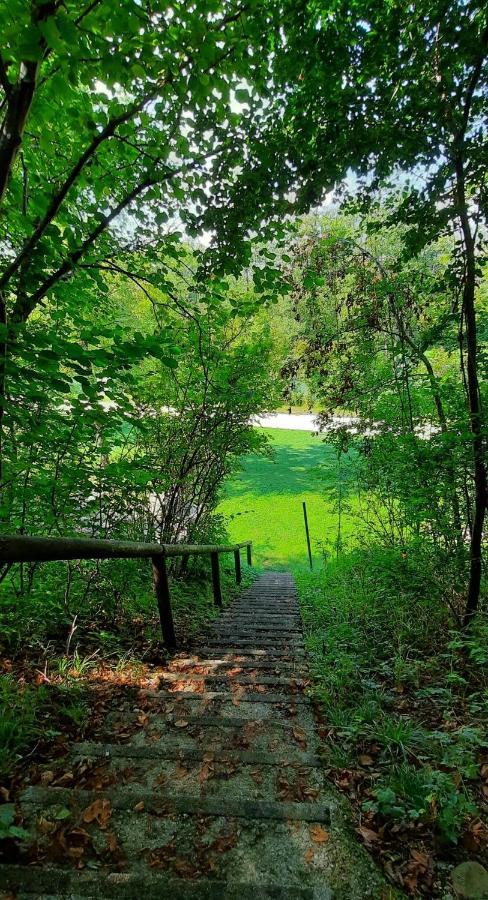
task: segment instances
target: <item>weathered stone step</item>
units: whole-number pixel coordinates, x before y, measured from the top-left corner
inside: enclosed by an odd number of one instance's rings
[[[268,592],[261,595],[257,594],[246,594],[244,599],[236,599],[230,608],[244,606],[259,606],[260,609],[266,609],[275,607],[285,607],[298,609],[299,605],[296,597],[286,596],[283,594],[272,594]]]
[[[232,641],[252,640],[260,644],[265,642],[289,645],[291,643],[302,646],[303,645],[301,632],[297,630],[293,631],[280,628],[272,629],[265,628],[261,629],[250,627],[233,627],[231,625],[227,627],[213,627],[209,633],[209,639],[212,641],[218,638],[223,642]]]
[[[302,628],[301,623],[297,622],[293,623],[285,623],[278,615],[275,622],[270,622],[270,620],[256,621],[249,617],[243,617],[228,619],[220,619],[210,624],[210,628],[218,628],[222,630],[236,629],[245,630],[252,630],[257,635],[264,631],[268,631],[274,633],[277,631],[281,633],[291,634],[302,633]]]
[[[163,699],[173,698],[178,701],[181,700],[205,703],[214,702],[228,702],[232,699],[233,695],[232,691],[204,691],[200,692],[184,691],[155,691],[142,691],[144,695],[149,694],[156,699],[160,698]],[[252,691],[243,691],[245,692],[236,694],[239,703],[289,704],[292,700],[295,703],[310,703],[309,698],[298,693],[297,694],[291,693],[287,695],[282,693]]]
[[[213,755],[212,761],[218,764],[236,763],[240,765],[282,768],[288,766],[314,768],[322,768],[321,759],[313,753],[299,752],[287,745],[281,753],[266,751],[254,751],[225,748],[200,749],[180,743],[170,744],[166,739],[142,746],[138,744],[105,744],[93,742],[81,742],[73,748],[72,757],[103,760],[118,759],[154,760],[175,759],[196,762],[208,761],[208,756]]]
[[[240,621],[244,621],[253,624],[259,624],[268,623],[272,625],[279,623],[289,626],[301,625],[301,618],[297,615],[275,613],[277,614],[264,614],[261,612],[244,609],[240,611],[234,610],[224,614],[218,619],[219,622]]]
[[[34,897],[52,900],[56,898],[67,898],[75,900],[79,897],[103,900],[130,900],[144,896],[144,900],[163,900],[170,898],[177,900],[259,900],[331,900],[332,894],[325,885],[319,888],[295,886],[291,895],[289,886],[268,885],[263,883],[238,882],[202,879],[196,882],[153,871],[143,872],[112,872],[62,869],[56,868],[47,869],[36,866],[3,865],[0,869],[0,889],[16,894],[16,900],[30,900]]]
[[[252,630],[256,634],[266,631],[274,633],[276,631],[295,634],[296,633],[302,634],[302,627],[300,622],[283,622],[282,618],[277,616],[275,621],[271,622],[269,619],[260,621],[256,621],[251,617],[242,616],[238,618],[220,619],[216,622],[211,623],[211,628],[218,628],[222,630]]]
[[[189,657],[172,660],[167,671],[184,674],[189,671],[190,667],[197,672],[218,674],[221,668],[224,673],[228,670],[238,669],[244,674],[245,670],[256,671],[270,671],[276,674],[286,674],[293,670],[306,671],[306,666],[302,663],[290,660],[283,662],[265,658],[233,658],[227,659],[218,655],[213,658],[205,658]]]
[[[163,739],[166,734],[181,733],[181,722],[188,722],[188,728],[217,726],[217,720],[222,723],[222,728],[234,728],[245,727],[249,730],[252,725],[258,724],[270,731],[282,728],[285,739],[294,743],[286,733],[287,728],[299,728],[314,736],[314,716],[311,704],[305,703],[296,704],[294,697],[288,697],[286,703],[269,705],[263,702],[239,704],[238,698],[229,698],[224,702],[203,704],[201,708],[192,700],[172,702],[170,697],[149,695],[145,700],[143,710],[118,713],[110,716],[105,729],[97,734],[97,740],[109,743],[122,743]],[[195,732],[196,740],[200,736]],[[206,740],[203,734],[200,739]],[[210,733],[209,740],[214,736]],[[229,739],[224,734],[224,740]],[[141,725],[141,713],[143,717]]]
[[[130,786],[131,790],[150,791],[159,797],[163,791],[166,798],[197,797],[227,802],[244,798],[249,802],[280,802],[284,800],[296,802],[325,802],[329,794],[324,789],[323,771],[317,757],[303,754],[301,760],[292,753],[288,762],[285,748],[281,755],[268,753],[270,765],[264,753],[241,752],[227,753],[210,752],[195,754],[185,752],[183,748],[164,758],[151,754],[149,747],[140,748],[133,746],[121,748],[118,754],[96,757],[91,753],[80,757],[74,768],[76,776],[69,788],[74,794],[80,790],[115,790],[118,785]],[[57,771],[64,776],[66,770],[62,767]],[[309,762],[314,765],[302,765]]]
[[[170,713],[158,711],[145,718],[146,714],[136,711],[125,717],[122,723],[112,720],[97,736],[97,743],[111,744],[122,747],[141,747],[166,744],[169,750],[180,747],[182,739],[189,747],[214,753],[237,749],[269,753],[282,753],[282,748],[286,748],[291,754],[295,751],[314,751],[318,745],[318,739],[314,729],[313,713],[310,707],[304,704],[293,707],[293,716],[291,705],[283,707],[248,704],[241,708],[237,705],[228,704],[228,710],[206,709],[199,715],[194,703],[174,706]]]
[[[22,797],[22,807],[34,807],[36,811],[41,810],[47,818],[51,808],[67,807],[75,817],[95,801],[106,799],[114,810],[134,811],[134,807],[144,804],[141,811],[159,817],[179,815],[200,816],[210,816],[251,820],[264,820],[330,823],[330,803],[322,803],[264,800],[250,800],[245,797],[238,799],[218,799],[195,796],[169,796],[162,791],[158,792],[128,785],[119,786],[113,790],[93,791],[78,789],[74,791],[67,788],[55,787],[28,787]]]
[[[202,715],[204,716],[192,715],[188,715],[186,718],[190,725],[209,727],[217,725],[223,729],[234,729],[238,730],[252,725],[265,726],[267,733],[275,729],[282,734],[287,741],[291,741],[291,736],[286,733],[297,727],[296,723],[280,719],[268,718],[265,720],[248,718]],[[300,724],[300,728],[304,731],[307,742],[317,738],[312,724],[309,731]]]
[[[241,649],[266,650],[287,652],[291,654],[297,651],[304,651],[303,641],[284,638],[276,639],[271,636],[266,640],[263,636],[256,636],[242,637],[235,634],[231,634],[227,642],[224,638],[215,638],[210,635],[208,641],[209,646],[225,651],[231,652],[232,650],[237,651]]]
[[[283,677],[279,675],[263,675],[260,673],[256,673],[256,677],[238,674],[217,673],[207,674],[189,672],[179,673],[168,672],[161,675],[159,682],[160,687],[166,684],[176,684],[188,681],[197,682],[225,684],[229,686],[234,685],[251,685],[257,687],[268,685],[276,685],[288,687],[295,690],[300,690],[306,688],[309,682],[305,679],[294,677]]]
[[[268,647],[264,648],[257,647],[253,647],[251,641],[244,647],[229,647],[229,645],[217,646],[209,646],[208,643],[198,649],[201,656],[207,658],[216,658],[221,659],[227,657],[229,661],[239,664],[244,660],[265,660],[276,665],[283,663],[293,664],[305,661],[305,653],[304,649],[299,649],[283,651]]]
[[[276,613],[285,614],[300,614],[299,605],[295,599],[279,600],[271,598],[255,599],[246,597],[246,601],[241,603],[235,603],[226,608],[226,612],[231,612],[235,610],[254,610],[268,614]]]

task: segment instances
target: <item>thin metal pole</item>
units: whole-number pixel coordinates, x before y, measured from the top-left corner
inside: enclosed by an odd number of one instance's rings
[[[162,555],[152,556],[154,586],[159,612],[164,644],[169,649],[176,649],[176,639],[173,620],[170,596],[168,577],[165,557]]]
[[[220,577],[219,556],[218,552],[212,552],[211,555],[212,578],[214,599],[215,605],[222,607],[223,604]]]
[[[313,569],[312,555],[311,548],[310,537],[307,514],[306,503],[304,500],[302,504],[303,506],[303,510],[305,526],[307,543],[309,561],[310,569]]]

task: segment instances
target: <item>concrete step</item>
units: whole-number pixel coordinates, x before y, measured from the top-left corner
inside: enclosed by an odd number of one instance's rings
[[[306,667],[301,663],[295,660],[283,661],[264,658],[245,658],[233,657],[229,659],[221,658],[217,655],[213,658],[188,657],[174,660],[169,664],[167,671],[184,674],[192,670],[197,673],[206,674],[218,674],[230,671],[238,671],[244,674],[251,672],[269,672],[279,675],[285,675],[296,670],[300,672],[306,671]]]
[[[289,694],[269,692],[252,691],[249,684],[249,689],[242,692],[222,691],[203,691],[199,692],[187,691],[151,691],[143,692],[151,695],[156,699],[170,699],[198,702],[205,704],[211,702],[229,702],[233,696],[238,698],[238,703],[288,704],[292,701],[296,703],[310,703],[309,699],[298,692]]]
[[[303,803],[327,802],[328,792],[324,790],[323,772],[318,757],[309,754],[290,751],[283,745],[273,753],[238,751],[216,752],[188,751],[182,746],[169,753],[167,749],[159,755],[155,746],[143,747],[122,745],[102,745],[99,749],[90,748],[78,758],[73,754],[73,763],[67,770],[75,776],[70,788],[72,795],[83,790],[119,790],[120,786],[128,786],[133,791],[153,792],[159,798],[163,792],[166,798],[190,797],[224,802],[241,800],[278,803],[284,800]],[[53,769],[55,778],[66,775],[66,766]],[[56,779],[51,787],[57,788]]]
[[[231,643],[221,646],[217,645],[209,645],[208,641],[199,650],[200,655],[208,659],[212,658],[219,659],[227,658],[231,662],[239,664],[244,661],[249,662],[253,660],[257,661],[262,660],[275,665],[282,663],[296,664],[304,661],[306,657],[304,649],[290,649],[282,650],[277,648],[263,647],[254,647],[253,642],[249,642],[243,647],[233,647]]]
[[[127,711],[123,710],[109,716],[105,728],[99,730],[96,736],[97,741],[120,743],[154,741],[180,733],[182,729],[196,741],[219,740],[213,731],[206,735],[207,728],[218,728],[217,721],[221,722],[222,729],[238,729],[246,726],[245,736],[248,737],[255,725],[270,731],[270,740],[280,733],[279,729],[299,728],[314,736],[314,716],[311,704],[295,702],[294,696],[286,698],[286,704],[270,704],[259,702],[240,704],[238,696],[221,701],[199,704],[193,699],[175,701],[170,697],[153,694],[142,696],[139,709]],[[252,746],[256,749],[270,749],[262,735]],[[292,738],[285,738],[291,741],[290,747],[295,746]],[[223,741],[228,741],[228,735],[223,734]],[[204,733],[200,734],[198,728],[204,729]]]
[[[241,882],[217,879],[200,879],[196,882],[149,870],[144,872],[114,872],[64,869],[60,868],[47,869],[36,866],[3,865],[0,869],[0,888],[15,895],[16,900],[30,900],[43,897],[47,900],[89,898],[99,900],[131,900],[144,896],[144,900],[165,900],[170,897],[179,900],[258,900],[332,900],[332,894],[325,885],[320,888],[294,885],[292,895],[289,886],[281,887],[275,884]]]
[[[97,800],[108,800],[112,809],[126,812],[131,811],[142,803],[144,807],[141,811],[160,817],[180,815],[236,818],[253,821],[262,820],[330,823],[330,803],[263,800],[251,800],[246,797],[237,799],[201,797],[197,795],[169,795],[163,792],[130,785],[123,786],[119,785],[114,790],[94,791],[56,787],[30,787],[25,790],[22,797],[22,809],[29,807],[37,814],[42,809],[42,815],[49,819],[49,815],[60,808],[68,808],[74,819]]]
[[[208,636],[208,645],[214,649],[218,648],[223,652],[230,652],[242,650],[267,650],[274,654],[281,651],[289,654],[293,654],[297,651],[304,651],[303,641],[298,639],[276,638],[270,636],[266,638],[249,636],[245,637],[234,634],[229,636],[228,639]]]
[[[212,761],[220,765],[232,764],[245,766],[278,767],[282,768],[288,766],[314,768],[322,768],[321,758],[312,753],[300,752],[292,747],[282,745],[281,752],[274,751],[233,749],[223,746],[211,748],[205,747],[197,748],[186,742],[179,741],[172,744],[167,739],[144,745],[135,745],[105,744],[87,741],[76,745],[72,754],[73,758],[96,759],[104,761],[116,759],[154,760],[175,759],[192,763],[209,761],[209,756],[213,757]]]
[[[242,685],[253,685],[257,687],[269,685],[278,685],[287,687],[296,690],[302,690],[306,688],[309,683],[306,679],[302,679],[297,677],[286,677],[278,675],[265,675],[258,672],[254,675],[246,675],[239,672],[235,674],[221,673],[203,673],[183,672],[181,673],[169,672],[161,675],[159,682],[160,687],[166,684],[177,684],[186,681],[204,682],[205,684]]]

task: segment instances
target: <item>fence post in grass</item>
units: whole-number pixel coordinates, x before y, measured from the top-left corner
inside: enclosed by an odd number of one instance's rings
[[[241,570],[240,548],[234,549],[235,570],[236,584],[241,584],[242,579]]]
[[[308,553],[310,568],[312,571],[313,567],[311,548],[309,529],[306,505],[306,501],[303,501],[303,509],[304,519],[306,534]]]
[[[170,596],[168,577],[165,556],[163,554],[152,557],[154,588],[157,601],[164,643],[167,648],[171,650],[176,649],[176,641]]]
[[[216,606],[221,607],[223,604],[220,578],[219,555],[217,552],[211,552],[211,562],[212,576],[214,600]]]
[[[247,552],[247,563],[250,567],[252,564],[252,552],[251,545],[252,544],[248,543],[246,548]]]

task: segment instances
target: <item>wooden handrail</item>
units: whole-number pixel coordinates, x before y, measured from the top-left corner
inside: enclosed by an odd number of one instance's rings
[[[176,639],[171,604],[166,559],[180,556],[199,555],[211,556],[211,564],[214,600],[217,606],[222,606],[222,597],[220,579],[219,556],[223,553],[234,553],[236,582],[241,583],[240,549],[246,547],[248,565],[252,564],[251,541],[228,545],[176,544],[163,544],[97,539],[81,537],[48,537],[24,535],[0,535],[0,564],[10,564],[28,562],[44,562],[80,559],[134,559],[147,558],[152,560],[154,586],[159,612],[164,643],[170,649],[176,649]]]
[[[190,555],[208,555],[234,552],[244,547],[253,546],[251,541],[228,545],[178,544],[164,544],[97,539],[81,537],[50,537],[19,535],[0,536],[0,562],[7,563],[30,562],[39,562],[80,559],[151,558],[156,555],[163,555],[167,557],[174,557]]]

